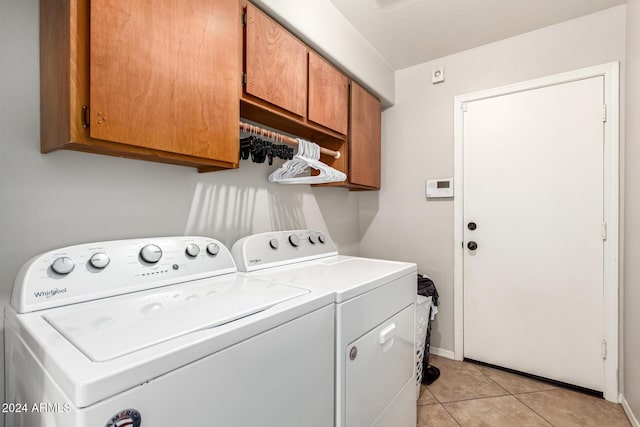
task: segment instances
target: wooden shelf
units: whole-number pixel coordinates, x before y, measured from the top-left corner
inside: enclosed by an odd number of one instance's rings
[[[325,129],[320,126],[291,117],[284,113],[280,112],[273,108],[265,107],[264,103],[244,98],[240,102],[240,111],[241,117],[308,140],[328,149],[335,151],[340,151],[341,157],[337,159],[327,155],[321,155],[320,160],[326,164],[342,172],[347,173],[347,169],[348,161],[346,137],[335,132]]]

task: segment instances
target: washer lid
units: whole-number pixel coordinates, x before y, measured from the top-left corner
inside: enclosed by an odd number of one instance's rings
[[[87,303],[50,312],[43,316],[46,321],[90,359],[95,362],[107,361],[192,332],[215,327],[260,312],[286,300],[308,293],[308,290],[276,283],[242,279],[234,275],[223,279],[201,280],[197,282],[142,293]]]

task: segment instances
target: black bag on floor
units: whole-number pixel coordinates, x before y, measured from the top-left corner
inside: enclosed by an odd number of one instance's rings
[[[422,364],[423,364],[423,370],[422,383],[428,385],[434,382],[440,375],[440,370],[436,367],[429,364],[430,348],[431,322],[430,320],[431,316],[431,307],[429,310],[429,317],[425,342],[424,356]],[[426,276],[418,274],[417,283],[417,294],[427,297],[432,297],[433,305],[437,306],[439,296],[437,290],[433,281]]]

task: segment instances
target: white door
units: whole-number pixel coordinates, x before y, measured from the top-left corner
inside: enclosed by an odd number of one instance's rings
[[[586,79],[467,102],[463,120],[463,130],[464,306],[464,357],[596,390],[603,391],[603,205],[603,133],[604,76]]]

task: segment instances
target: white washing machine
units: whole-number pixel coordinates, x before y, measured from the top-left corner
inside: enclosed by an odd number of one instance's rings
[[[259,426],[328,426],[333,424],[334,402],[334,295],[329,291],[313,291],[294,284],[282,284],[238,274],[230,252],[218,240],[202,237],[166,237],[85,244],[51,251],[31,259],[21,270],[14,286],[10,307],[5,309],[6,426],[88,427]]]
[[[328,235],[319,231],[299,230],[263,233],[246,237],[233,244],[232,252],[240,271],[245,271],[249,277],[297,286],[319,292],[333,292],[336,311],[336,427],[379,426],[405,427],[416,426],[415,382],[415,338],[416,264],[339,255],[334,244]]]

